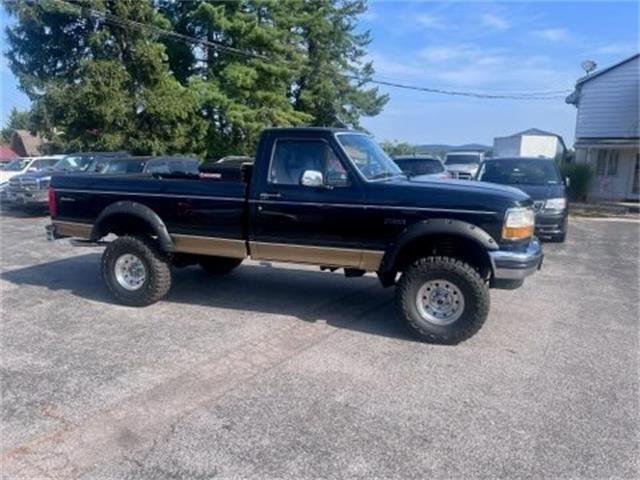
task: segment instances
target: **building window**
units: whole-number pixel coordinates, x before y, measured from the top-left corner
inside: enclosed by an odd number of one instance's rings
[[[596,174],[599,176],[616,176],[618,170],[619,150],[604,150],[598,150],[597,153]]]

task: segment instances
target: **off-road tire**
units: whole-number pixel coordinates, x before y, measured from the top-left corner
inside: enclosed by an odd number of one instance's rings
[[[214,275],[219,275],[228,274],[242,263],[243,259],[213,256],[202,256],[198,262],[202,269],[209,274]]]
[[[122,236],[108,244],[102,256],[101,265],[102,277],[109,291],[120,303],[130,306],[146,306],[157,302],[167,294],[171,286],[171,273],[169,260],[149,238],[136,236]],[[134,291],[127,290],[120,285],[116,279],[115,272],[115,262],[122,255],[129,253],[140,258],[146,269],[147,276],[142,287]]]
[[[477,271],[470,265],[458,259],[444,256],[433,256],[419,259],[409,266],[401,276],[396,289],[396,306],[398,314],[404,321],[409,330],[420,340],[433,343],[456,344],[473,336],[483,325],[488,315],[490,304],[489,287]],[[460,317],[452,323],[447,325],[439,325],[431,323],[420,315],[416,302],[417,296],[421,287],[429,280],[443,279],[455,285],[460,291],[464,297],[464,309]]]

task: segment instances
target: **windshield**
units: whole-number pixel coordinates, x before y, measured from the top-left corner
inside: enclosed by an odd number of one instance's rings
[[[339,134],[335,136],[352,162],[367,180],[383,179],[404,174],[400,169],[375,142],[365,135],[361,134]]]
[[[439,160],[431,158],[396,158],[395,161],[404,173],[412,176],[423,175],[436,174],[444,172],[445,168]]]
[[[553,160],[521,159],[502,159],[484,162],[478,175],[478,180],[508,185],[523,184],[535,185],[556,184],[560,184],[560,176]]]
[[[102,171],[102,173],[107,174],[130,173],[141,173],[147,160],[143,159],[138,160],[132,159],[123,159],[121,160],[114,160],[110,161],[107,165]]]
[[[459,165],[480,164],[480,158],[478,155],[470,154],[457,154],[453,155],[448,155],[445,163],[448,165]]]
[[[60,160],[53,166],[56,171],[80,171],[85,170],[90,163],[93,158],[86,156],[67,156]]]
[[[29,166],[29,170],[33,170],[38,171],[48,168],[52,168],[58,161],[58,159],[52,158],[48,158],[46,159],[42,159],[36,160],[30,165]]]
[[[3,169],[5,171],[19,171],[25,168],[28,162],[27,160],[19,159],[18,159],[10,161]]]

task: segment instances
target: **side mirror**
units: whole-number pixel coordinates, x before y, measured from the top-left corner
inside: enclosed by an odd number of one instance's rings
[[[306,170],[302,175],[300,181],[300,185],[307,187],[324,187],[324,180],[323,175],[321,172],[313,170]]]
[[[569,187],[571,182],[570,183],[570,179],[569,177],[565,177],[565,186],[568,187]]]

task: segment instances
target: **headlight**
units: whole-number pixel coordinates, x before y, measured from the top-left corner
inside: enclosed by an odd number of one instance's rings
[[[530,208],[514,208],[507,210],[502,231],[502,238],[508,240],[517,240],[526,238],[532,236],[534,231],[535,217],[534,211]]]
[[[565,198],[552,198],[554,199],[550,199],[546,200],[544,208],[548,210],[563,210],[567,207],[567,203]]]

